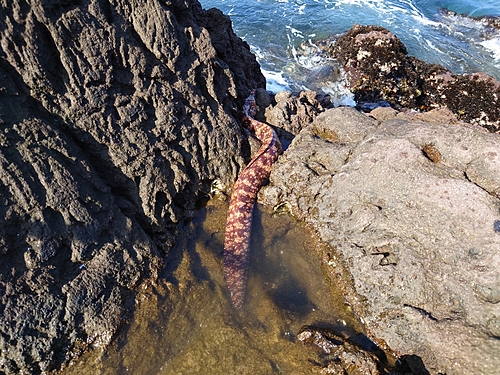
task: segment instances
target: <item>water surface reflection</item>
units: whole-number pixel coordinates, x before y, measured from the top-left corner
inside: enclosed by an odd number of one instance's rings
[[[223,277],[223,243],[227,204],[213,199],[185,225],[177,243],[169,256],[167,266],[158,285],[142,295],[131,322],[122,331],[105,352],[91,353],[64,371],[64,375],[81,374],[240,374],[311,374],[313,370],[310,360],[315,356],[312,351],[295,341],[295,336],[303,325],[316,324],[346,325],[359,331],[359,325],[341,298],[323,273],[315,249],[315,244],[310,233],[288,216],[270,214],[264,207],[257,207],[254,219],[251,247],[251,265],[246,301],[243,312],[232,307]]]

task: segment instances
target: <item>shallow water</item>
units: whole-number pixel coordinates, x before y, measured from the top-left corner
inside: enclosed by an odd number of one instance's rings
[[[185,227],[169,257],[169,262],[158,285],[151,291],[143,293],[132,320],[122,331],[106,351],[93,351],[64,371],[64,375],[83,374],[211,374],[316,374],[319,368],[309,362],[316,359],[315,351],[295,342],[295,336],[303,325],[310,324],[339,327],[345,332],[362,332],[361,326],[341,297],[340,293],[323,274],[311,234],[293,219],[283,215],[271,215],[266,208],[258,207],[254,216],[251,250],[252,255],[246,304],[241,313],[232,307],[223,277],[223,239],[227,208],[227,204],[214,199],[194,217]]]

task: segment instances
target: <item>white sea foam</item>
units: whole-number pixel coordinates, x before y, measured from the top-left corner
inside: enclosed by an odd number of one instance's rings
[[[491,52],[494,58],[497,62],[500,62],[500,36],[498,37],[483,41],[479,44],[481,45],[485,48]]]
[[[276,93],[280,91],[285,91],[283,90],[289,91],[291,90],[289,85],[287,81],[284,77],[282,72],[275,72],[262,69],[262,72],[266,79],[266,90]]]
[[[424,38],[425,43],[429,46],[430,49],[440,54],[445,53],[435,45],[431,40],[425,39]]]
[[[310,54],[306,55],[298,53],[295,47],[292,45],[291,50],[292,54],[297,65],[304,68],[309,69],[313,69],[317,67],[325,64],[327,59],[320,54]],[[309,43],[312,46],[314,46],[310,40]],[[319,52],[319,47],[318,50]]]
[[[286,26],[285,26],[292,34],[292,35],[296,36],[300,38],[304,38],[304,37],[301,31],[292,27],[288,25]]]
[[[321,86],[321,90],[325,93],[329,95],[332,103],[335,107],[342,106],[348,106],[353,107],[357,105],[354,99],[354,94],[348,90],[346,83],[342,80],[338,81],[328,86],[322,87]]]

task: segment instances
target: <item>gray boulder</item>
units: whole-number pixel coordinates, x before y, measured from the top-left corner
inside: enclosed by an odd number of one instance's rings
[[[419,355],[432,374],[496,374],[500,365],[500,190],[500,137],[475,127],[453,121],[439,124],[439,114],[414,115],[400,114],[390,108],[377,120],[350,108],[328,109],[299,132],[273,169],[269,186],[262,190],[260,198],[265,204],[287,206],[295,216],[310,225],[326,245],[320,256],[335,284],[343,289],[347,301],[363,320],[372,339],[383,348],[390,348],[400,354]]]

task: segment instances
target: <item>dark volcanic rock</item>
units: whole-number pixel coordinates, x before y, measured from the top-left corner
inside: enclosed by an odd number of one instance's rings
[[[315,363],[316,366],[321,367],[320,374],[368,375],[379,375],[383,374],[398,375],[428,375],[429,373],[425,367],[420,357],[413,355],[406,355],[402,356],[395,361],[388,361],[386,355],[383,350],[370,340],[364,334],[351,334],[336,327],[304,326],[297,335],[297,340],[303,344],[315,348],[318,354],[319,362]]]
[[[273,100],[263,100],[259,101],[261,108],[265,108],[262,114],[262,120],[275,127],[285,149],[296,135],[300,132],[300,130],[310,124],[319,113],[323,112],[325,106],[332,105],[328,102],[321,102],[323,97],[312,91],[303,91],[299,93],[298,97],[289,92],[282,91],[273,96]],[[265,97],[266,93],[261,90],[257,99]]]
[[[378,26],[365,26],[355,25],[338,39],[330,49],[331,56],[339,61],[346,71],[350,87],[358,103],[375,102],[385,100],[398,109],[402,107],[425,111],[437,108],[447,107],[461,120],[480,125],[493,132],[500,132],[500,82],[484,74],[455,75],[440,65],[426,63],[414,57],[408,56],[406,48],[396,36],[386,29]]]
[[[56,368],[89,345],[98,346],[108,344],[128,310],[133,308],[135,292],[147,279],[154,280],[175,235],[175,224],[193,209],[197,196],[208,189],[210,181],[217,178],[223,183],[232,183],[243,160],[239,153],[244,136],[235,118],[236,109],[251,88],[264,86],[265,81],[247,45],[234,35],[229,20],[217,10],[203,11],[197,1],[62,1],[36,0],[29,3],[16,0],[0,6],[0,217],[3,224],[0,228],[0,374],[35,374]]]

